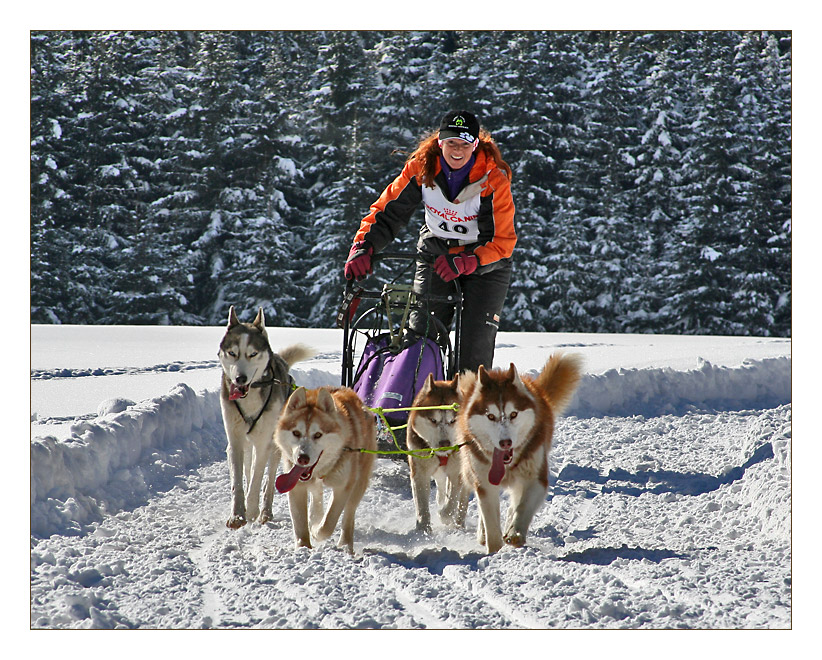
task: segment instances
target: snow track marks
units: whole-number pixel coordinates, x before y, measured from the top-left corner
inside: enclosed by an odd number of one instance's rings
[[[485,556],[475,541],[476,503],[470,502],[467,531],[435,526],[432,537],[416,533],[406,465],[381,459],[358,513],[354,558],[336,548],[334,539],[311,550],[294,548],[285,497],[275,499],[275,520],[262,527],[253,523],[235,531],[224,528],[229,498],[228,473],[223,460],[192,470],[171,488],[151,494],[148,502],[131,510],[111,511],[78,535],[32,539],[32,626],[38,628],[478,628],[737,628],[790,627],[790,405],[767,410],[654,417],[564,419],[559,422],[551,468],[552,494],[535,518],[528,546]]]

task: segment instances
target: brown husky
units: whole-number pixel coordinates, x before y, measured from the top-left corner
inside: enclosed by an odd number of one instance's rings
[[[349,388],[326,388],[313,389],[297,388],[285,406],[275,434],[275,442],[282,452],[283,467],[287,471],[276,479],[276,487],[279,492],[288,493],[291,518],[297,546],[311,547],[311,536],[318,542],[331,537],[342,514],[342,528],[338,545],[353,553],[353,539],[355,511],[367,488],[375,456],[358,450],[377,450],[375,417],[365,411],[357,394]],[[323,487],[332,489],[331,502],[323,518]]]
[[[426,533],[431,533],[430,502],[430,484],[432,477],[437,485],[437,501],[440,519],[446,525],[464,526],[469,491],[462,484],[460,461],[454,449],[408,455],[411,477],[411,482],[416,512],[416,529]],[[407,442],[409,450],[433,449],[457,446],[457,411],[453,409],[424,409],[429,407],[446,406],[460,403],[459,376],[450,381],[436,381],[430,373],[415,399],[409,416]]]
[[[464,401],[459,418],[460,441],[467,443],[460,451],[464,479],[477,494],[480,511],[477,539],[491,553],[501,549],[503,542],[518,547],[524,545],[528,529],[535,513],[544,502],[548,491],[548,456],[551,445],[555,419],[569,403],[581,376],[581,357],[577,355],[552,355],[537,378],[521,377],[512,363],[507,371],[500,369],[486,371],[481,365],[476,376],[465,378]],[[500,520],[500,488],[505,488],[510,494],[508,521],[503,535]]]

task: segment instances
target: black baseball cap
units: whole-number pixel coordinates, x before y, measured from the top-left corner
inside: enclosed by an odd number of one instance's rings
[[[439,129],[439,139],[457,138],[472,143],[478,139],[480,130],[479,122],[476,116],[472,113],[465,110],[454,110],[447,113],[442,119]]]

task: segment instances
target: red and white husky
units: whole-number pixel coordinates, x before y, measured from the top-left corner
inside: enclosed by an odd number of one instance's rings
[[[508,370],[496,369],[488,371],[481,365],[476,375],[470,374],[461,378],[464,395],[459,417],[459,440],[465,444],[460,451],[464,481],[477,495],[480,512],[477,539],[491,553],[498,551],[504,542],[517,547],[524,545],[528,529],[535,513],[544,502],[548,491],[548,457],[553,434],[555,418],[567,407],[581,377],[581,355],[552,355],[537,378],[521,377],[512,363]],[[500,494],[502,487],[510,493],[510,504],[505,533],[501,531],[500,512]]]
[[[282,453],[283,474],[277,477],[275,484],[279,492],[288,493],[290,513],[297,546],[311,548],[311,540],[324,541],[332,535],[338,521],[342,517],[339,545],[353,554],[354,523],[356,510],[367,488],[372,471],[377,446],[375,416],[365,410],[359,397],[352,389],[344,387],[311,389],[297,388],[285,405],[274,435],[275,442]],[[324,510],[323,495],[325,486],[333,491],[328,508]]]

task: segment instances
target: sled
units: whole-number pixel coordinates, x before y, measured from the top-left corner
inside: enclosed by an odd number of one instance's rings
[[[406,449],[405,428],[410,406],[430,373],[437,380],[451,379],[455,375],[459,359],[462,304],[462,295],[457,280],[453,293],[445,297],[415,292],[410,284],[396,282],[409,275],[413,279],[413,267],[418,261],[418,254],[389,252],[374,256],[374,269],[386,260],[405,262],[405,267],[379,290],[361,288],[350,281],[346,284],[336,323],[343,331],[342,370],[341,385],[353,388],[368,408],[379,410],[381,426],[378,438],[379,449]],[[455,306],[455,329],[453,342],[448,329],[428,311],[433,302],[445,302]],[[428,324],[425,335],[412,331],[407,324],[413,311],[423,314]],[[360,357],[355,368],[355,355]]]

